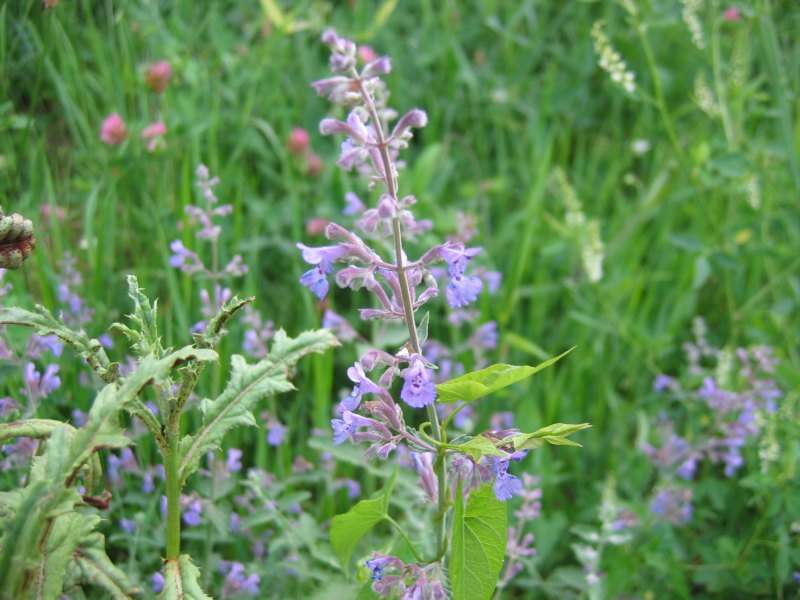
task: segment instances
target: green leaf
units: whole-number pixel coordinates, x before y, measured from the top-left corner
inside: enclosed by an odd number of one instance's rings
[[[115,600],[127,600],[142,592],[128,578],[126,574],[112,563],[105,551],[105,540],[103,535],[99,533],[93,533],[84,540],[74,553],[71,569],[73,577],[79,581],[103,588],[107,595]]]
[[[472,438],[468,441],[462,444],[447,446],[451,449],[469,455],[476,463],[480,461],[483,456],[497,456],[504,457],[508,454],[499,450],[491,440],[481,435]]]
[[[469,403],[529,377],[553,364],[573,350],[570,349],[560,355],[551,358],[535,366],[519,366],[504,364],[496,364],[481,370],[465,374],[436,386],[439,402],[450,403],[461,401]]]
[[[508,534],[507,504],[495,498],[491,483],[470,492],[465,508],[460,480],[455,495],[455,505],[452,529],[452,548],[449,566],[453,600],[488,600],[492,597],[504,560]]]
[[[293,386],[286,378],[284,366],[266,359],[249,366],[241,355],[233,355],[231,374],[228,384],[220,396],[213,400],[203,400],[200,407],[203,414],[203,422],[199,430],[193,435],[186,435],[180,442],[180,481],[184,482],[197,468],[200,460],[207,452],[218,448],[224,435],[231,429],[239,425],[256,426],[256,421],[250,410],[255,403],[266,396],[292,390]]]
[[[546,443],[553,445],[560,445],[580,447],[581,445],[565,437],[577,432],[591,427],[590,423],[573,424],[555,423],[540,429],[532,433],[522,433],[512,436],[511,441],[516,450],[534,449],[540,447]]]
[[[205,400],[200,404],[204,419],[201,428],[193,435],[186,435],[180,442],[180,481],[184,482],[198,468],[200,458],[207,452],[218,448],[225,434],[237,425],[252,426],[257,424],[250,410],[256,402],[267,396],[289,391],[295,388],[287,378],[290,369],[304,356],[310,353],[321,352],[337,344],[336,338],[327,330],[306,331],[293,339],[288,337],[282,329],[276,333],[268,358],[250,366],[241,355],[232,356],[231,376],[225,389],[215,400]]]
[[[396,475],[396,470],[381,491],[369,499],[361,500],[346,513],[335,516],[332,520],[330,528],[330,540],[334,551],[346,572],[349,568],[349,563],[353,553],[360,539],[379,523],[388,517],[389,500],[394,486]]]
[[[81,513],[74,511],[52,518],[44,548],[38,554],[36,563],[29,566],[34,578],[32,585],[35,598],[50,599],[57,599],[61,594],[67,567],[80,543],[90,535],[101,519],[96,514],[86,513]]]
[[[74,349],[105,382],[113,382],[118,376],[118,364],[110,362],[103,347],[97,339],[90,338],[82,331],[74,331],[60,322],[44,307],[37,305],[34,312],[16,307],[0,307],[0,325],[15,325],[33,328],[39,336],[54,335]]]
[[[159,596],[159,600],[212,600],[202,590],[198,582],[200,571],[192,562],[188,555],[181,555],[178,560],[167,560],[164,564],[164,588]]]
[[[198,347],[211,348],[216,347],[221,339],[225,334],[225,326],[235,315],[240,310],[255,300],[253,296],[242,299],[234,296],[233,298],[223,304],[216,314],[210,319],[204,331],[193,336]]]
[[[41,439],[49,437],[57,428],[64,427],[74,431],[74,428],[67,424],[60,421],[48,419],[29,419],[0,424],[0,445],[8,441],[17,437],[27,437]]]
[[[271,362],[283,364],[287,367],[292,367],[303,357],[312,353],[321,353],[329,349],[340,345],[333,333],[326,329],[312,330],[301,333],[297,338],[289,338],[283,329],[279,329],[275,334],[268,358]]]
[[[144,357],[151,354],[159,357],[164,353],[158,333],[157,320],[157,300],[151,303],[138,284],[137,278],[131,274],[127,278],[128,286],[128,294],[134,305],[134,312],[127,317],[134,326],[130,327],[120,323],[115,323],[111,326],[125,335],[131,344],[136,355],[140,357]]]

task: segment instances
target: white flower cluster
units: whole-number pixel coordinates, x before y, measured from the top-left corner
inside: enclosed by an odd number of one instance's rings
[[[559,168],[555,170],[553,176],[556,192],[562,197],[566,208],[565,219],[565,226],[570,236],[577,240],[581,249],[581,257],[584,271],[591,282],[596,283],[603,277],[604,246],[600,233],[600,225],[596,219],[587,219],[576,193],[563,171]]]
[[[699,15],[703,5],[703,0],[682,0],[683,6],[682,17],[692,37],[692,41],[697,48],[701,50],[705,49],[705,41],[702,27]]]
[[[591,34],[594,40],[594,48],[596,53],[599,57],[599,66],[607,72],[608,72],[612,81],[623,88],[627,92],[631,94],[636,91],[635,75],[632,71],[628,70],[625,62],[620,55],[611,45],[610,41],[604,31],[604,25],[603,21],[596,21],[593,27]]]
[[[713,93],[707,83],[705,77],[702,73],[698,73],[694,82],[694,97],[695,101],[701,110],[711,117],[716,117],[720,112],[719,107]]]

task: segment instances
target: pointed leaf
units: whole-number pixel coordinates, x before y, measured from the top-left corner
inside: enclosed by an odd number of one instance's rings
[[[369,499],[361,500],[346,513],[334,517],[331,522],[330,531],[330,539],[333,549],[346,571],[349,569],[349,562],[356,547],[361,538],[388,516],[389,500],[394,486],[396,475],[396,470],[381,491]]]
[[[568,439],[566,436],[591,427],[590,423],[573,424],[555,423],[540,429],[532,433],[522,433],[512,436],[511,441],[516,450],[534,449],[540,447],[545,443],[553,445],[560,445],[581,447],[578,443]]]
[[[472,438],[468,441],[462,444],[448,446],[449,448],[468,455],[477,463],[485,456],[495,456],[504,457],[508,454],[497,448],[491,440],[486,437],[480,435]]]
[[[501,501],[496,498],[491,484],[486,484],[470,493],[465,508],[463,499],[462,486],[460,480],[455,495],[455,505],[452,529],[452,548],[449,566],[453,600],[491,600],[504,560],[508,534],[507,511],[507,503]]]
[[[178,560],[167,560],[164,564],[164,588],[159,596],[159,600],[212,600],[202,590],[198,582],[200,571],[192,562],[188,555],[181,555]]]
[[[555,363],[571,351],[571,349],[559,355],[549,359],[535,366],[520,366],[504,364],[496,364],[481,370],[465,374],[436,386],[439,402],[450,403],[461,401],[469,403],[529,377]]]

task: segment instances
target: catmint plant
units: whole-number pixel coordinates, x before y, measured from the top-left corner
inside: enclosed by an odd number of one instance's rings
[[[319,301],[331,294],[332,285],[368,292],[374,303],[358,310],[362,319],[402,323],[408,335],[404,345],[392,352],[369,347],[346,372],[354,388],[339,404],[331,422],[334,444],[366,444],[366,456],[383,460],[410,453],[422,489],[433,507],[432,543],[412,539],[390,512],[394,476],[373,498],[359,502],[347,513],[333,518],[330,531],[331,543],[346,570],[361,538],[381,522],[389,523],[408,546],[415,560],[411,561],[374,551],[359,563],[367,572],[373,592],[382,596],[401,595],[405,598],[445,598],[449,592],[455,598],[491,598],[502,566],[508,537],[506,500],[523,491],[522,481],[511,472],[512,464],[542,444],[577,445],[566,437],[588,425],[555,424],[527,434],[515,429],[488,430],[478,435],[449,438],[449,424],[472,402],[523,379],[558,360],[560,356],[534,367],[497,364],[437,384],[438,365],[425,354],[429,316],[419,318],[420,311],[441,293],[435,269],[442,264],[445,277],[443,294],[450,309],[463,309],[474,303],[486,287],[471,265],[482,250],[455,239],[433,244],[413,258],[405,243],[411,239],[417,245],[430,230],[432,223],[416,218],[412,210],[418,198],[400,191],[400,155],[410,144],[415,131],[427,125],[427,114],[415,108],[400,116],[388,106],[388,89],[381,78],[392,70],[390,57],[378,56],[359,68],[357,44],[327,29],[321,39],[331,50],[330,65],[333,75],[312,84],[317,93],[347,111],[342,119],[324,118],[319,125],[321,134],[344,136],[337,164],[346,171],[356,171],[378,196],[373,207],[351,192],[347,197],[346,214],[358,217],[357,231],[331,221],[324,230],[332,245],[313,247],[297,244],[309,268],[299,280]],[[439,415],[439,405],[454,406],[443,421]],[[491,344],[492,331],[483,335]]]

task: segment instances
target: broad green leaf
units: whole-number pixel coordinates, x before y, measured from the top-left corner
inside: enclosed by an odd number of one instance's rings
[[[499,450],[491,440],[481,435],[472,438],[468,441],[462,444],[454,445],[450,445],[449,448],[461,452],[470,456],[476,463],[480,461],[483,456],[498,456],[503,457],[508,454]]]
[[[388,516],[389,500],[394,486],[396,471],[381,491],[369,499],[361,500],[346,513],[335,516],[332,520],[329,533],[331,544],[335,553],[347,572],[351,557],[360,539]]]
[[[79,581],[102,588],[108,597],[118,600],[127,600],[142,592],[129,579],[125,573],[114,565],[106,554],[104,536],[99,533],[91,533],[74,552],[73,561],[70,567],[73,577]]]
[[[200,459],[208,452],[218,448],[224,435],[231,429],[239,425],[256,426],[256,421],[250,410],[257,401],[267,396],[292,390],[293,386],[286,378],[284,366],[266,359],[250,366],[241,355],[233,355],[231,375],[226,387],[220,396],[213,400],[205,400],[200,404],[204,422],[195,434],[185,436],[180,442],[180,479],[183,483],[198,467]]]
[[[535,366],[519,366],[504,364],[496,364],[481,370],[465,374],[436,386],[439,402],[450,403],[461,401],[469,403],[529,377],[555,363],[571,351],[571,349],[559,355],[549,359]]]
[[[546,443],[553,445],[560,445],[580,447],[578,443],[568,439],[566,436],[591,427],[590,423],[573,424],[555,423],[540,429],[532,433],[522,433],[512,436],[511,441],[516,450],[534,449],[540,447]]]
[[[167,560],[164,564],[164,588],[159,596],[159,600],[212,600],[202,590],[198,581],[201,572],[192,562],[188,555],[181,555],[178,560]]]
[[[452,589],[453,600],[491,600],[504,560],[508,533],[507,504],[495,498],[491,483],[470,492],[465,508],[461,483],[459,482],[455,496],[455,506],[452,527],[452,549],[449,564],[449,571]]]
[[[96,339],[90,338],[82,331],[74,331],[60,322],[44,307],[37,305],[34,312],[16,307],[0,307],[0,325],[15,325],[33,328],[39,336],[54,335],[74,349],[105,382],[113,382],[118,376],[118,364],[110,362],[100,342]]]

